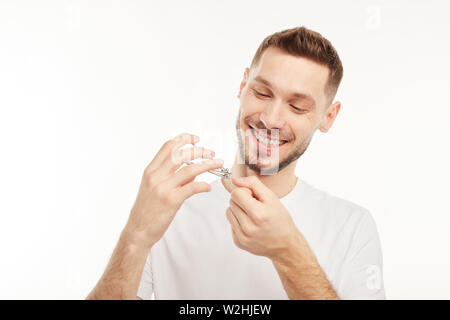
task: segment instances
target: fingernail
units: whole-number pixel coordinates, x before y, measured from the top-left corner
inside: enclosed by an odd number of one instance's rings
[[[193,135],[194,144],[195,143],[197,143],[200,139],[197,135]]]

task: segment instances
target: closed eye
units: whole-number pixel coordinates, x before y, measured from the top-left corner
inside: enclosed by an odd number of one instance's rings
[[[290,105],[293,109],[299,112],[301,112],[306,111],[306,110],[298,108],[293,105]]]
[[[255,90],[253,90],[257,96],[264,97],[271,97],[268,95],[266,95],[259,92]]]
[[[270,98],[270,96],[262,93],[254,89],[253,90],[254,92],[257,97],[264,98]],[[291,104],[289,105],[297,112],[306,112],[307,110],[302,109],[295,106]]]

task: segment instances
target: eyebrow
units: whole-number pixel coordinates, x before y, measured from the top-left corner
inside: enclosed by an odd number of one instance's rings
[[[313,105],[314,106],[315,106],[315,102],[314,98],[310,95],[305,93],[293,92],[291,95],[296,98],[298,98],[310,101]],[[260,76],[257,76],[253,79],[256,81],[262,83],[271,88],[275,88],[274,87],[269,81],[265,79]]]

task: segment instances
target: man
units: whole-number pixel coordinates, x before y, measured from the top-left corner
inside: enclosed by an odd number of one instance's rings
[[[317,33],[303,27],[277,32],[263,40],[253,59],[250,68],[246,68],[239,92],[240,108],[236,124],[239,148],[232,170],[232,179],[218,179],[211,183],[193,181],[196,176],[209,170],[220,168],[224,163],[220,160],[212,160],[215,152],[195,145],[200,138],[189,134],[183,134],[165,143],[144,171],[139,192],[128,221],[103,276],[89,295],[88,299],[150,299],[153,293],[156,299],[385,299],[382,278],[382,258],[379,240],[374,220],[366,209],[317,189],[295,176],[294,172],[298,159],[307,148],[316,130],[327,133],[340,110],[341,102],[333,102],[343,74],[342,64],[337,53],[330,42]],[[196,158],[206,158],[210,160],[186,166],[181,165]],[[180,149],[187,144],[194,144],[191,148]]]

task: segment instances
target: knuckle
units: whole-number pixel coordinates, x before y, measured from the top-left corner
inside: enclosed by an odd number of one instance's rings
[[[178,175],[190,175],[190,173],[192,169],[191,167],[195,165],[189,165],[191,166],[186,166],[182,167],[179,171],[174,174]]]
[[[183,135],[184,137],[185,133],[182,133],[178,135],[167,141],[167,144],[168,142],[169,146],[171,146],[183,140]]]
[[[245,226],[244,224],[243,229],[245,228],[244,232],[248,235],[250,236],[254,235],[255,229],[254,227],[246,225]]]
[[[192,166],[187,166],[183,168],[186,173],[186,174],[190,176],[195,174],[196,170],[195,165],[190,165]]]
[[[180,151],[182,155],[182,158],[185,160],[192,159],[193,149],[194,148],[187,148],[189,149],[184,149]]]
[[[259,215],[254,215],[253,221],[254,219],[255,224],[259,225],[263,223],[264,222],[261,216]]]
[[[172,149],[170,156],[170,159],[172,163],[177,164],[182,160],[183,160],[183,153],[176,149]]]
[[[179,141],[183,139],[184,139],[184,136],[185,138],[188,134],[187,132],[183,132],[179,134],[174,138],[178,140],[176,141]]]
[[[175,154],[175,151],[172,151],[173,154],[172,161],[175,163],[188,160],[190,159],[189,156],[189,149],[183,150],[179,150],[177,149]]]
[[[234,199],[236,199],[239,195],[240,191],[239,189],[241,188],[235,188],[231,193],[231,198]]]
[[[239,238],[234,230],[232,231],[233,241],[237,247],[242,248],[241,245],[240,239]]]
[[[261,214],[259,218],[260,220],[260,222],[261,224],[267,222],[268,218],[266,215],[262,214]]]
[[[204,151],[204,147],[194,147],[192,155],[193,159],[194,158],[202,157]]]
[[[163,148],[171,148],[174,143],[176,142],[176,138],[172,138],[174,139],[167,140],[163,145]]]
[[[154,189],[155,194],[159,200],[165,203],[168,199],[168,192],[167,192],[160,186],[156,186]]]
[[[241,248],[243,248],[247,246],[247,242],[245,238],[241,237],[238,239],[241,246]]]
[[[245,193],[249,193],[248,192],[246,188],[243,188],[239,187],[232,191],[232,197],[234,192],[234,199],[241,198],[247,194]]]
[[[244,234],[249,235],[250,233],[250,229],[247,225],[243,224],[241,224],[241,228],[244,233]]]
[[[202,147],[200,156],[203,158],[210,157],[214,156],[214,152],[213,151],[206,148]]]
[[[151,172],[150,165],[146,167],[143,172],[143,176],[144,178],[148,178],[151,174]]]
[[[193,141],[194,135],[191,134],[186,132],[181,133],[178,137],[178,141],[186,142],[187,143],[191,143]]]
[[[178,138],[178,141],[186,142],[189,141],[189,134],[185,132],[186,133],[182,133]]]
[[[162,149],[166,149],[171,151],[172,153],[174,149],[176,149],[175,147],[177,142],[174,137],[173,139],[166,141],[163,145]]]
[[[226,212],[226,215],[229,222],[232,223],[233,219],[232,218],[232,212],[230,208],[228,208]]]
[[[144,177],[146,184],[146,185],[150,187],[154,185],[155,181],[154,175],[150,171],[150,170],[146,170],[144,173]]]

